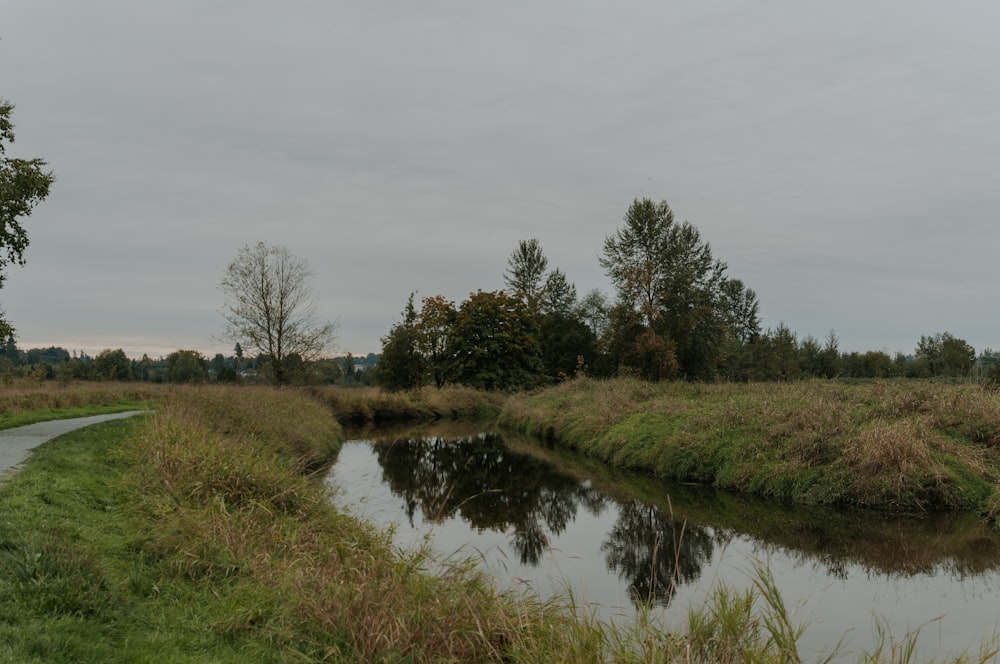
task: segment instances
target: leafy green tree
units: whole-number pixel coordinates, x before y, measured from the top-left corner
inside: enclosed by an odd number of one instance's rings
[[[451,359],[447,353],[448,338],[457,314],[454,304],[441,296],[424,297],[415,325],[417,333],[417,345],[424,362],[424,369],[429,373],[434,385],[440,389],[446,383],[450,369]]]
[[[310,283],[312,274],[305,261],[294,256],[284,246],[270,246],[262,241],[251,247],[247,245],[240,249],[235,260],[231,262],[221,283],[221,289],[228,298],[222,312],[226,322],[225,336],[239,344],[257,349],[267,360],[264,367],[271,382],[277,386],[291,381],[289,366],[291,355],[297,355],[300,361],[309,362],[319,358],[334,341],[334,327],[331,323],[317,321]]]
[[[521,240],[508,259],[508,266],[504,275],[504,281],[511,294],[522,298],[531,312],[536,312],[544,286],[544,277],[547,269],[548,261],[537,238],[528,240]]]
[[[167,355],[167,372],[169,383],[191,383],[198,384],[203,383],[207,380],[209,363],[199,352],[191,350],[179,350]]]
[[[596,352],[596,340],[590,328],[579,318],[570,313],[554,312],[539,317],[539,342],[541,350],[541,357],[545,375],[552,379],[562,379],[574,376],[578,370],[587,371],[594,363]]]
[[[606,239],[600,263],[618,291],[618,304],[632,311],[638,316],[620,316],[635,333],[632,340],[654,356],[667,359],[671,352],[676,358],[680,373],[690,378],[706,378],[715,374],[727,336],[734,333],[729,327],[732,316],[723,300],[725,264],[713,258],[709,243],[703,242],[697,229],[688,222],[677,223],[666,200],[659,203],[644,199],[634,201],[625,216],[624,225]],[[653,337],[661,340],[653,344]]]
[[[14,106],[10,103],[0,99],[0,289],[6,277],[5,269],[10,264],[24,265],[24,252],[29,244],[27,233],[19,221],[29,216],[36,205],[45,199],[54,180],[53,173],[44,171],[45,161],[39,158],[21,159],[7,156],[7,147],[14,142],[13,124],[10,119]],[[13,328],[5,319],[4,313],[0,310],[0,339],[13,334]]]
[[[781,321],[775,330],[769,330],[752,344],[753,352],[753,379],[769,381],[784,381],[797,379],[801,377],[799,345],[795,334]]]
[[[97,355],[93,362],[93,367],[94,375],[97,380],[108,381],[125,381],[131,379],[131,363],[122,349],[113,350],[107,349]]]
[[[373,370],[373,378],[376,384],[390,391],[396,391],[414,389],[421,387],[426,368],[420,349],[419,333],[416,328],[417,315],[413,302],[414,295],[411,293],[403,313],[403,320],[393,326],[388,334],[382,338],[382,351],[378,362]]]
[[[477,291],[461,304],[449,335],[448,354],[452,359],[451,372],[455,382],[486,390],[512,390],[529,387],[538,383],[543,373],[536,320],[524,302],[501,291],[491,292]]]
[[[976,354],[974,348],[964,340],[955,337],[947,332],[921,337],[914,354],[916,359],[924,361],[928,364],[931,375],[940,376],[958,377],[971,375],[972,369],[975,364]]]

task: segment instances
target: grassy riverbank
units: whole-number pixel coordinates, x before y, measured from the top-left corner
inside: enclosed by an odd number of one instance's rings
[[[472,662],[797,662],[797,633],[766,570],[758,570],[754,588],[744,593],[720,588],[690,612],[687,622],[669,629],[644,621],[617,627],[600,623],[569,599],[548,601],[501,593],[468,560],[438,560],[426,552],[399,552],[386,534],[335,510],[320,477],[337,452],[340,428],[327,405],[308,392],[249,388],[174,388],[157,394],[155,414],[101,425],[46,443],[0,493],[0,661],[21,662],[453,661]],[[917,661],[889,644],[884,654],[863,661]]]
[[[500,421],[522,431],[542,435],[615,466],[651,472],[657,477],[696,482],[800,504],[843,505],[898,511],[938,509],[979,511],[995,522],[1000,511],[1000,500],[995,489],[1000,472],[1000,396],[973,385],[950,385],[910,381],[846,384],[828,380],[774,384],[728,384],[648,383],[627,379],[600,381],[582,379],[534,393],[517,395],[507,401]]]

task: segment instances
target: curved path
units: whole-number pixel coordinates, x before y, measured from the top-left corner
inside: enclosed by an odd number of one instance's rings
[[[146,411],[128,411],[119,413],[107,414],[76,418],[47,421],[14,428],[0,430],[0,485],[27,459],[31,449],[51,439],[79,428],[106,421],[134,416]]]

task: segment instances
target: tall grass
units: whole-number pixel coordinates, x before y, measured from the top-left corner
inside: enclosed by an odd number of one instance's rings
[[[937,509],[979,510],[996,518],[995,480],[1000,476],[1000,396],[971,385],[952,385],[902,381],[847,385],[827,380],[779,384],[652,384],[628,379],[601,381],[581,379],[531,394],[516,395],[507,401],[500,418],[504,424],[558,441],[616,466],[652,472],[659,477],[708,483],[720,487],[803,504],[845,505],[903,511]]]
[[[52,419],[59,419],[145,408],[168,390],[166,386],[130,383],[76,383],[70,384],[40,383],[36,381],[17,381],[0,389],[0,428],[9,428]]]

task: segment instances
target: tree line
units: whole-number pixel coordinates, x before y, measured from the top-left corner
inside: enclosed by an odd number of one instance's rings
[[[19,349],[12,335],[0,348],[0,379],[9,382],[15,378],[27,378],[68,382],[73,380],[96,381],[139,381],[143,382],[197,384],[212,382],[241,383],[270,383],[265,369],[269,360],[263,355],[244,355],[239,347],[229,357],[217,352],[211,359],[196,350],[177,350],[163,357],[151,358],[146,354],[139,358],[129,358],[122,349],[106,349],[94,356],[58,347]],[[368,372],[376,363],[377,355],[371,353],[364,357],[355,357],[349,354],[308,363],[293,358],[288,363],[287,381],[292,383],[352,385],[368,383]]]
[[[729,275],[726,263],[714,257],[711,247],[692,223],[678,221],[666,201],[636,200],[629,206],[621,226],[606,239],[599,260],[615,290],[614,300],[596,289],[579,298],[575,286],[559,268],[551,269],[538,239],[521,240],[507,259],[503,291],[476,291],[458,305],[437,294],[419,300],[411,293],[399,320],[382,339],[382,349],[373,379],[387,389],[400,390],[457,383],[488,390],[514,390],[549,384],[576,375],[603,377],[629,375],[649,380],[689,379],[697,380],[766,381],[819,377],[879,378],[896,377],[972,377],[981,367],[995,365],[999,355],[988,349],[979,359],[970,344],[945,332],[920,337],[913,354],[890,356],[883,351],[841,352],[833,330],[822,343],[809,335],[801,339],[782,323],[774,329],[762,330],[756,293],[739,279]]]

